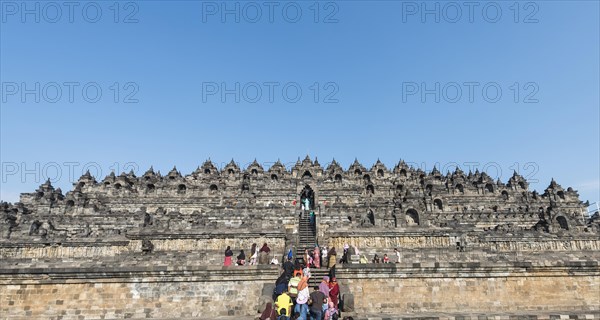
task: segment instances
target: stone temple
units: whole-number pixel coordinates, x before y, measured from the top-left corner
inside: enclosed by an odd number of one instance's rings
[[[448,319],[600,319],[600,219],[597,213],[590,218],[577,192],[552,180],[546,190],[530,191],[527,180],[515,173],[507,182],[495,181],[483,172],[425,172],[400,162],[391,170],[379,161],[368,168],[356,161],[345,170],[335,160],[324,167],[307,157],[288,170],[279,161],[265,170],[257,161],[243,169],[233,161],[220,170],[209,160],[185,177],[175,168],[165,175],[150,169],[139,177],[132,173],[110,174],[100,182],[86,172],[65,195],[46,181],[35,192],[22,194],[19,203],[0,203],[0,319],[104,319],[139,318],[174,319],[255,318],[268,300],[281,267],[274,265],[223,267],[223,251],[230,245],[236,255],[243,248],[247,253],[253,243],[270,245],[272,257],[281,261],[290,246],[298,253],[315,244],[337,248],[339,256],[345,243],[358,248],[369,260],[376,254],[393,256],[394,247],[401,251],[401,263],[381,264],[351,262],[337,267],[345,314],[358,319],[442,318]],[[303,202],[316,214],[316,229],[302,228],[306,218]]]

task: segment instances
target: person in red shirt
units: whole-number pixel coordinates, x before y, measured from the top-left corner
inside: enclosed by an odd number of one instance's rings
[[[329,297],[335,308],[338,309],[339,297],[340,288],[336,280],[336,277],[332,277],[330,281],[329,282]]]

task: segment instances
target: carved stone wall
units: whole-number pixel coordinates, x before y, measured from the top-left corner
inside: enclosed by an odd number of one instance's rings
[[[247,316],[254,311],[264,284],[275,282],[277,268],[235,267],[210,269],[222,265],[224,248],[230,245],[236,256],[242,248],[249,259],[251,243],[268,243],[272,250],[270,257],[281,257],[290,246],[299,243],[299,217],[313,211],[316,215],[316,239],[320,245],[335,246],[341,256],[343,244],[356,245],[364,254],[393,254],[393,247],[402,250],[402,263],[395,265],[340,266],[339,277],[356,296],[356,306],[360,312],[408,313],[423,312],[506,312],[522,310],[598,310],[599,265],[586,263],[600,260],[600,215],[586,219],[586,207],[575,190],[562,187],[553,180],[543,192],[530,191],[526,179],[515,173],[507,182],[493,181],[486,173],[456,171],[443,174],[435,168],[428,173],[400,162],[390,170],[378,161],[369,170],[356,161],[345,170],[335,160],[325,168],[308,157],[288,170],[279,161],[265,171],[256,161],[243,170],[233,161],[219,170],[209,160],[185,177],[175,168],[165,175],[151,169],[138,178],[134,173],[111,174],[99,182],[87,172],[66,195],[47,181],[34,192],[22,194],[18,204],[0,203],[0,314],[13,318],[145,317],[168,318],[229,315]],[[572,260],[583,265],[569,265]]]
[[[441,264],[437,268],[414,270],[401,269],[388,271],[380,269],[371,269],[367,272],[358,270],[341,271],[339,276],[348,279],[347,284],[351,292],[361,299],[355,299],[355,308],[358,313],[368,313],[377,310],[378,315],[391,314],[448,313],[475,314],[495,314],[517,313],[521,311],[533,311],[542,312],[546,314],[559,311],[571,311],[597,313],[600,311],[600,270],[597,266],[593,267],[541,268],[531,267],[524,269],[514,267],[494,268],[469,268],[467,264],[462,268],[451,268],[446,264]]]
[[[0,204],[2,242],[57,239],[63,242],[80,239],[104,239],[127,235],[139,228],[165,233],[174,233],[234,228],[242,230],[286,230],[290,235],[297,227],[297,215],[302,205],[301,196],[306,189],[313,195],[310,208],[324,219],[321,235],[330,227],[357,229],[378,227],[404,232],[405,228],[421,228],[428,231],[445,230],[479,231],[500,230],[532,231],[550,233],[599,233],[598,222],[590,226],[585,219],[586,207],[579,199],[578,193],[570,188],[564,189],[554,181],[541,193],[530,191],[524,178],[515,173],[506,183],[494,181],[484,173],[465,173],[458,169],[454,172],[444,174],[435,169],[428,173],[412,168],[400,161],[391,171],[379,161],[368,170],[356,160],[346,171],[335,160],[324,169],[318,162],[307,157],[288,170],[279,161],[265,171],[256,161],[243,170],[233,161],[219,171],[209,160],[189,175],[184,176],[174,168],[165,176],[151,169],[139,178],[132,173],[111,174],[99,182],[87,172],[76,182],[72,191],[65,193],[46,182],[35,192],[22,194],[20,202],[15,204]]]
[[[257,314],[259,300],[265,284],[273,282],[277,276],[277,267],[237,269],[213,268],[179,268],[173,266],[165,269],[122,269],[118,268],[104,269],[61,269],[57,274],[47,268],[44,275],[14,273],[11,279],[7,279],[7,270],[0,268],[0,319],[95,319],[151,318],[170,319],[193,318],[208,318],[222,316],[253,316]]]

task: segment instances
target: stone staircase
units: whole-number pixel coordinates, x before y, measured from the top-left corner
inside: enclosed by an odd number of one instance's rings
[[[305,249],[313,250],[317,242],[316,231],[310,224],[310,220],[308,212],[304,212],[304,213],[300,215],[299,220],[298,239],[298,243],[296,247],[296,260],[302,262],[304,254]]]
[[[300,215],[299,219],[298,240],[298,244],[296,248],[296,257],[297,261],[303,263],[303,258],[305,249],[308,249],[310,251],[314,250],[315,245],[319,243],[316,234],[316,229],[311,226],[310,223],[309,212],[305,211],[303,215]],[[311,278],[309,282],[309,286],[313,287],[319,284],[324,276],[326,276],[329,274],[329,270],[325,267],[318,268],[320,269],[311,268]],[[323,261],[320,262],[323,264]]]
[[[312,287],[317,286],[320,284],[324,276],[328,276],[330,271],[326,268],[323,267],[318,269],[314,268],[311,269],[311,277],[309,280],[309,286],[312,292]]]

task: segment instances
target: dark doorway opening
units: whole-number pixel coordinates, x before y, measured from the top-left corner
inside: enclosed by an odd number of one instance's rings
[[[315,206],[314,196],[314,192],[312,188],[308,185],[306,185],[303,189],[300,195],[301,206],[306,210],[313,210]]]

